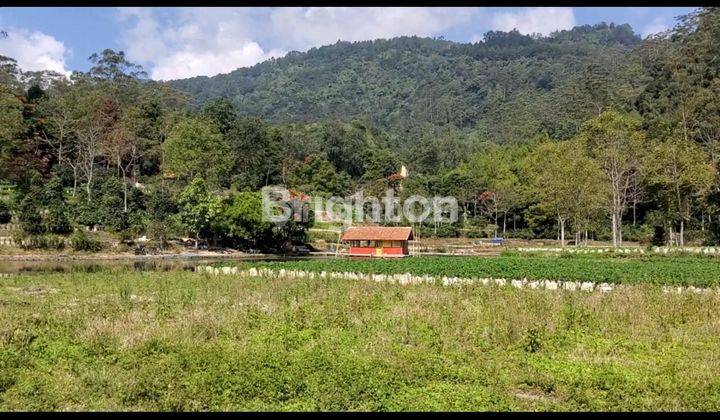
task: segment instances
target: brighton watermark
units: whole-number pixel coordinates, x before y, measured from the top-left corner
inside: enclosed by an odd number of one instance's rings
[[[403,199],[396,197],[394,189],[387,189],[381,199],[374,196],[364,196],[362,192],[346,197],[333,196],[326,198],[293,193],[284,187],[271,186],[262,189],[262,200],[263,220],[284,226],[288,221],[307,222],[310,218],[310,209],[312,209],[314,218],[325,221],[342,222],[348,224],[355,222],[394,223],[425,223],[431,221],[435,223],[455,223],[458,219],[458,201],[452,196],[436,196],[429,198],[419,195],[413,195]]]

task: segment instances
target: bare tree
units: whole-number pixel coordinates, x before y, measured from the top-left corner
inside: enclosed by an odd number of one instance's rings
[[[639,176],[635,176],[637,177],[633,177],[632,182],[628,191],[628,199],[631,204],[632,208],[632,223],[634,227],[636,224],[636,213],[638,204],[644,203],[647,196],[646,191],[643,185]]]
[[[103,140],[101,146],[103,151],[114,164],[123,180],[124,208],[124,212],[128,213],[128,196],[127,179],[136,162],[139,157],[138,139],[135,135],[127,119],[123,119],[118,123],[108,132],[103,136]]]
[[[76,107],[77,104],[70,91],[66,91],[52,96],[48,99],[40,103],[39,110],[45,122],[41,135],[42,140],[50,147],[60,164],[66,163],[73,169],[73,197],[76,193],[78,180],[78,173],[79,167],[77,157],[77,143],[74,131],[79,121],[78,114]]]
[[[74,132],[77,138],[77,164],[85,179],[85,186],[88,202],[91,202],[92,187],[95,171],[95,161],[100,152],[100,140],[103,133],[103,127],[100,121],[93,113],[78,121],[74,125]]]

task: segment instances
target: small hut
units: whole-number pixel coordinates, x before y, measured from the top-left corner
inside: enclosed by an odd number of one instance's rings
[[[351,256],[395,257],[401,257],[409,255],[409,240],[413,240],[412,227],[351,227],[341,236],[341,242],[349,244]]]

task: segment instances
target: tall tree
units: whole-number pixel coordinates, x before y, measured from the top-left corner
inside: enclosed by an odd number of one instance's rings
[[[492,219],[495,226],[499,227],[499,217],[502,217],[502,230],[504,235],[507,227],[507,215],[517,204],[521,198],[519,180],[515,168],[516,162],[509,146],[490,145],[470,158],[464,167],[475,179],[480,189],[477,199],[480,209],[484,214]],[[495,234],[497,235],[497,227]]]
[[[80,117],[73,122],[73,132],[77,142],[76,147],[77,165],[85,180],[85,185],[86,201],[92,202],[92,186],[95,179],[96,160],[100,154],[100,141],[105,127],[101,111],[102,97],[96,92],[92,92],[88,91],[78,99],[80,99],[77,105],[80,112]]]
[[[233,168],[234,184],[241,189],[254,189],[270,184],[273,175],[279,172],[281,157],[280,150],[283,140],[280,131],[272,128],[263,120],[256,118],[243,118],[235,123],[225,136],[233,162]]]
[[[581,145],[574,141],[565,141],[561,142],[548,142],[538,146],[529,157],[531,173],[531,186],[540,207],[556,217],[560,231],[560,246],[565,247],[565,239],[566,225],[569,220],[575,222],[576,233],[586,226],[587,221],[592,218],[594,211],[604,199],[603,193],[602,173],[596,162],[585,153]]]
[[[106,49],[99,53],[93,53],[88,59],[93,65],[88,72],[89,76],[95,78],[108,81],[119,82],[126,82],[135,79],[141,79],[147,77],[147,74],[140,65],[130,62],[126,57],[124,51],[115,51],[111,49]]]
[[[12,90],[0,84],[0,163],[2,163],[2,167],[0,167],[0,177],[7,176],[4,169],[9,169],[10,161],[12,153],[15,147],[19,136],[21,136],[26,129],[26,125],[23,116],[23,102]]]
[[[185,228],[192,233],[195,243],[197,249],[200,239],[205,237],[211,230],[213,219],[212,208],[218,206],[219,201],[219,197],[212,195],[201,177],[196,177],[192,181],[180,194],[178,198],[179,217]]]
[[[645,135],[641,128],[641,120],[636,116],[611,110],[607,110],[584,125],[579,137],[588,155],[595,159],[602,170],[604,181],[610,191],[608,207],[611,218],[612,241],[614,246],[622,245],[622,219],[630,201],[634,186],[641,175],[642,152],[645,144]]]
[[[164,157],[164,165],[166,169],[183,178],[190,180],[200,175],[216,185],[226,175],[232,162],[232,157],[225,142],[214,124],[204,119],[190,118],[180,122],[172,131],[163,145]]]
[[[202,115],[215,123],[219,130],[223,135],[227,134],[230,130],[237,122],[238,116],[233,103],[230,99],[223,97],[213,99],[204,104],[202,111]]]
[[[128,213],[128,175],[131,171],[140,155],[139,139],[136,134],[136,124],[130,113],[125,112],[120,117],[103,135],[101,146],[108,158],[115,166],[122,178],[123,188],[123,206],[124,212]]]
[[[685,223],[690,220],[692,209],[698,198],[710,190],[715,174],[715,169],[706,153],[692,141],[679,138],[679,139],[660,141],[655,143],[645,159],[648,182],[652,185],[659,187],[658,193],[667,210],[670,219],[679,222],[679,246],[684,247],[684,239]]]

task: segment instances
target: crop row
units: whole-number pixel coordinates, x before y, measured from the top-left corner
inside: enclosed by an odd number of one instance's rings
[[[602,259],[570,258],[558,256],[535,257],[505,256],[493,258],[475,257],[416,257],[400,259],[350,259],[346,258],[273,262],[251,262],[243,263],[244,267],[263,267],[273,269],[290,269],[294,270],[358,272],[369,274],[403,274],[457,277],[480,277],[541,280],[586,281],[625,284],[647,283],[672,286],[715,286],[720,284],[720,264],[713,259],[682,257],[648,257],[633,259]]]
[[[520,247],[516,249],[517,252],[526,254],[543,253],[548,253],[575,254],[579,255],[590,254],[606,254],[610,255],[633,254],[638,254],[642,255],[647,253],[654,254],[673,254],[720,255],[720,247],[681,247],[653,246],[647,250],[643,248],[633,247],[621,247],[617,248],[607,247],[567,247],[563,248],[559,247]]]

